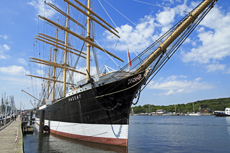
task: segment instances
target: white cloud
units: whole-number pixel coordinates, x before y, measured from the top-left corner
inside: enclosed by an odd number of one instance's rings
[[[169,90],[169,91],[165,93],[165,95],[169,95],[174,93],[174,91],[173,90]]]
[[[147,14],[144,18],[140,19],[140,23],[135,26],[137,27],[133,27],[127,24],[123,25],[122,26],[117,28],[121,37],[120,39],[116,38],[113,38],[113,37],[110,33],[106,32],[106,34],[105,34],[107,38],[112,44],[111,46],[115,46],[116,43],[117,45],[116,49],[120,51],[126,51],[128,46],[129,47],[132,49],[130,49],[131,53],[132,51],[135,47],[135,51],[141,51],[155,41],[153,40],[155,39],[151,38],[154,32],[155,27],[156,25],[154,22],[155,19],[150,15],[148,17]]]
[[[197,63],[200,65],[205,64],[204,66],[207,70],[207,72],[211,72],[219,70],[225,70],[226,66],[219,64],[214,64],[230,55],[230,33],[227,31],[230,31],[230,12],[224,13],[221,8],[216,5],[209,13],[200,24],[200,25],[196,31],[198,35],[192,39],[188,38],[185,42],[187,46],[182,49],[181,53],[183,62],[192,62]],[[131,53],[133,49],[138,52],[142,51],[158,38],[158,36],[170,28],[174,21],[179,16],[183,16],[187,13],[184,11],[190,11],[199,3],[195,2],[190,3],[192,4],[187,4],[187,0],[184,0],[182,4],[175,6],[171,8],[165,6],[164,10],[159,12],[155,17],[151,15],[147,15],[139,21],[139,23],[134,27],[127,24],[121,26],[117,29],[122,37],[118,40],[117,38],[111,39],[112,35],[107,33],[106,35],[108,40],[113,46],[117,45],[116,50],[122,51],[126,51],[128,46],[131,46]],[[173,4],[176,1],[166,0]],[[128,41],[129,45],[125,42]]]
[[[42,70],[36,70],[36,71],[40,76],[44,76],[45,74],[46,73]]]
[[[188,43],[186,44],[192,44],[192,46],[197,46],[196,40],[191,40],[191,38],[187,38],[184,43],[184,44]]]
[[[157,81],[153,82],[153,81],[149,84],[148,88],[151,89],[165,90],[168,91],[163,94],[160,95],[169,95],[179,93],[185,93],[194,92],[200,90],[205,90],[213,88],[214,87],[210,84],[203,82],[201,82],[202,78],[200,77],[195,79],[191,81],[187,80],[184,79],[188,77],[183,75],[179,76],[174,76],[174,75],[164,79],[162,79],[162,78],[156,82]]]
[[[206,64],[222,60],[228,56],[230,56],[230,42],[229,44],[230,38],[230,33],[227,31],[230,31],[230,11],[226,14],[223,13],[219,7],[215,6],[200,24],[203,25],[197,31],[200,45],[196,48],[192,48],[190,52],[182,52],[182,58],[183,62],[196,62],[200,64]],[[220,65],[219,66],[216,70],[223,69],[223,64],[220,68]],[[210,71],[214,71],[207,67]]]
[[[22,66],[18,66],[14,65],[13,66],[5,67],[0,67],[0,72],[4,74],[2,75],[6,74],[11,75],[23,76],[21,75],[29,74],[29,71],[26,71]]]
[[[229,74],[230,74],[230,69],[229,67],[226,73]]]
[[[168,1],[173,4],[174,4],[174,0],[162,0],[164,1]]]
[[[40,68],[45,68],[47,66],[43,64],[36,63],[35,65],[39,67]]]
[[[105,32],[106,37],[108,42],[112,42],[111,43],[109,47],[114,49],[114,46],[116,46],[116,50],[121,51],[126,51],[128,46],[130,48],[130,52],[131,52],[135,49],[136,52],[140,52],[144,50],[145,49],[157,39],[159,38],[159,36],[171,28],[176,16],[182,16],[186,15],[184,11],[192,10],[186,4],[187,1],[185,0],[183,4],[178,5],[172,8],[166,7],[164,7],[164,10],[157,13],[156,16],[151,15],[147,15],[140,19],[138,24],[134,27],[133,26],[127,24],[119,26],[121,27],[115,28],[119,31],[119,35],[122,37],[120,39],[116,38],[111,34],[109,32]],[[170,0],[169,1],[170,3],[174,3],[174,1]]]
[[[21,58],[18,59],[19,63],[20,63],[24,65],[28,64],[27,63],[26,60],[25,60]]]
[[[38,14],[51,18],[56,12],[55,10],[50,7],[46,5],[45,6],[44,0],[40,0],[36,1],[34,0],[33,1],[26,3],[32,6],[36,9],[37,9],[38,13]],[[49,2],[54,4],[53,1],[54,0],[46,0],[47,3],[49,3]]]
[[[167,92],[163,94],[165,95],[169,95],[183,92],[185,90],[183,89],[179,89],[177,90],[170,90]]]
[[[215,64],[210,64],[206,66],[207,70],[207,72],[213,72],[219,70],[224,71],[226,67],[226,65],[222,64],[217,64],[219,63]]]
[[[9,46],[5,44],[1,45],[0,46],[0,59],[6,59],[6,56],[8,55],[3,55],[6,53],[3,53],[10,50],[10,46]]]
[[[24,85],[28,84],[28,80],[25,79],[20,77],[14,76],[16,77],[10,77],[0,76],[0,81],[4,81],[0,83],[2,84],[6,83],[7,85],[13,87],[11,86],[16,85],[18,88],[18,85]]]
[[[0,59],[5,59],[7,58],[3,55],[0,55]]]
[[[178,77],[174,75],[170,76],[166,79],[169,80],[174,80]]]
[[[6,40],[8,39],[8,36],[6,35],[0,35],[0,38],[2,38]]]
[[[156,16],[157,21],[163,26],[171,24],[173,21],[174,23],[174,20],[176,13],[174,9],[170,9],[166,8],[166,10],[162,12],[161,12],[158,14]]]
[[[184,89],[177,89],[179,90],[175,91],[179,93],[184,91]]]
[[[176,80],[178,78],[187,78],[187,76],[182,75],[178,76],[173,75],[171,76],[170,76],[166,79],[169,80]],[[162,80],[164,78],[159,79]]]
[[[0,46],[0,53],[2,53],[6,51],[9,51],[10,50],[10,46],[9,46],[5,44],[1,45]]]
[[[8,51],[9,49],[10,51],[10,47],[8,45],[4,44],[3,43],[3,48]]]

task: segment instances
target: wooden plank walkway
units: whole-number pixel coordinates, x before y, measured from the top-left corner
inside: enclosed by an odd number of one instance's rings
[[[16,121],[13,121],[9,124],[4,127],[1,127],[0,130],[0,152],[9,153],[23,153],[23,136],[21,128],[21,121],[20,117],[21,116],[17,117]],[[16,137],[18,135],[17,139],[16,141]]]

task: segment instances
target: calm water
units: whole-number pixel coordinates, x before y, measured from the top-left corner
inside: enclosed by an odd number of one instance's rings
[[[86,153],[89,152],[97,153],[98,152],[110,153],[117,152],[140,153],[152,152],[156,153],[161,152],[171,152],[188,152],[215,152],[222,153],[230,152],[230,117],[220,117],[220,118],[212,116],[130,116],[129,137],[128,148],[107,145],[103,145],[99,144],[73,140],[55,136],[51,135],[40,135],[36,132],[32,135],[26,135],[24,138],[24,147],[25,153],[29,153],[34,152],[34,153],[47,152],[59,153],[80,152]]]

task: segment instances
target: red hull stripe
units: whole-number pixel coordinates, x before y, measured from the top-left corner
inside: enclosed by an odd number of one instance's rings
[[[54,134],[70,138],[81,140],[87,141],[100,143],[107,144],[116,145],[123,146],[127,146],[128,144],[128,139],[123,139],[113,138],[109,138],[97,137],[85,136],[73,134],[63,132],[52,130],[50,128],[50,132]]]

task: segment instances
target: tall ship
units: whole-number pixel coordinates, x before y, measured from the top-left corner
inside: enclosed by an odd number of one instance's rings
[[[115,37],[120,38],[118,31],[95,13],[90,0],[82,2],[78,0],[63,0],[63,11],[58,3],[43,2],[49,7],[61,15],[56,21],[49,18],[49,9],[46,16],[39,15],[39,24],[43,25],[45,28],[35,36],[36,44],[37,48],[45,48],[46,51],[40,51],[38,57],[30,57],[30,62],[42,69],[47,69],[39,72],[43,76],[31,75],[27,75],[32,78],[38,78],[43,80],[40,98],[36,98],[38,102],[36,109],[36,124],[40,125],[40,120],[41,112],[45,112],[44,117],[45,125],[49,126],[51,133],[71,138],[100,143],[123,146],[128,146],[129,117],[132,104],[137,104],[141,92],[164,65],[171,57],[190,34],[213,7],[218,0],[204,0],[156,41],[144,50],[133,59],[128,58],[126,64],[120,57],[105,49],[95,40],[95,26],[100,26],[100,28],[104,28]],[[112,61],[120,61],[124,63],[123,66],[119,66],[119,70],[114,70],[105,65],[105,71],[101,73],[98,59],[97,58],[97,53],[102,51],[105,55],[105,59],[110,57]],[[49,45],[50,49],[46,49],[42,44]],[[92,74],[93,70],[97,74]],[[71,11],[76,12],[71,14]],[[41,54],[47,54],[47,56]]]

